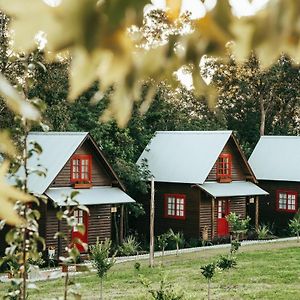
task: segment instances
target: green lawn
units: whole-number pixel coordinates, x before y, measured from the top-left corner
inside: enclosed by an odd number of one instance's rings
[[[244,246],[238,254],[238,264],[235,270],[219,273],[215,276],[213,282],[212,299],[300,299],[300,245],[295,242],[282,242],[282,243],[258,245]],[[211,261],[219,255],[227,253],[229,249],[214,249],[190,254],[182,254],[178,257],[173,256],[165,257],[164,267],[148,268],[148,261],[141,261],[141,268],[140,273],[133,269],[134,262],[130,262],[116,265],[112,268],[104,284],[104,299],[150,299],[145,289],[139,282],[138,273],[158,284],[161,274],[167,274],[168,281],[172,282],[177,288],[183,290],[187,299],[206,299],[206,282],[200,272],[200,266]],[[63,294],[63,279],[38,283],[39,290],[31,292],[30,299],[53,299]],[[81,276],[73,277],[74,283],[81,283],[82,299],[99,299],[98,295],[99,285],[95,273]],[[8,285],[0,283],[0,297]],[[159,264],[159,257],[155,262]]]

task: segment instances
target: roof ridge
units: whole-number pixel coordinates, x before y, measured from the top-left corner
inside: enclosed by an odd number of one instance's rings
[[[297,138],[295,139],[300,138],[300,136],[286,135],[280,136],[282,135],[263,135],[265,136],[261,136],[261,138],[265,138],[270,139],[274,138],[275,140],[275,138],[278,139],[276,138],[280,139],[293,138],[291,139]]]
[[[85,135],[89,133],[90,132],[61,132],[57,131],[41,132],[35,132],[33,131],[28,133],[31,135]]]
[[[230,130],[220,130],[202,131],[196,130],[198,131],[156,131],[156,134],[210,134],[214,133],[215,134],[220,134],[231,133],[234,131]]]

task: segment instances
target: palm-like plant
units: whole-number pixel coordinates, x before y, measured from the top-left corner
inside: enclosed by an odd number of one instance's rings
[[[171,229],[169,229],[169,235],[170,239],[174,241],[176,244],[176,256],[178,256],[180,246],[183,245],[184,241],[184,238],[182,232],[178,232],[176,233]]]

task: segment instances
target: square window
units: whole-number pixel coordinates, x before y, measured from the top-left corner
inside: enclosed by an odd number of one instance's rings
[[[169,194],[165,194],[165,212],[164,214],[166,218],[185,219],[185,195]]]
[[[293,191],[277,191],[277,202],[276,206],[278,211],[287,212],[296,212],[297,210],[297,192]]]
[[[89,183],[92,181],[91,174],[92,166],[91,168],[92,162],[92,156],[90,155],[85,155],[77,154],[79,155],[74,155],[71,160],[71,182],[84,182]]]

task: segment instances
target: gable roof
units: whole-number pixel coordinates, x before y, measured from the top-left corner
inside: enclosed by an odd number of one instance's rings
[[[30,132],[28,136],[27,143],[29,150],[33,148],[32,142],[37,142],[42,148],[42,152],[39,156],[35,153],[28,159],[28,169],[32,168],[37,169],[37,165],[40,164],[42,170],[46,167],[46,177],[37,175],[36,173],[31,173],[28,178],[28,190],[33,193],[43,194],[77,149],[82,145],[85,140],[90,139],[95,147],[95,148],[105,163],[112,176],[117,180],[122,188],[123,188],[121,183],[96,144],[89,134],[88,132]],[[17,175],[21,175],[21,171],[19,171]]]
[[[300,174],[299,170],[300,162],[300,136],[262,136],[258,142],[249,159],[249,163],[253,170],[258,180],[265,180],[300,181]]]
[[[150,172],[154,176],[155,181],[162,182],[187,183],[202,184],[205,180],[227,142],[232,135],[232,131],[158,131],[148,144],[138,160],[137,164],[141,165],[142,161],[146,159]]]

